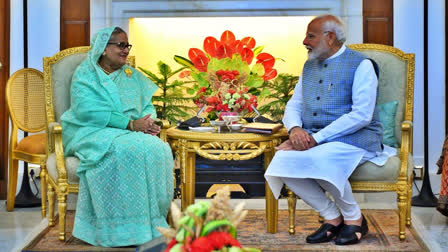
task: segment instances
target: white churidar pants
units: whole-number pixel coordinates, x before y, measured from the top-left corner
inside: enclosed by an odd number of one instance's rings
[[[278,151],[264,175],[275,197],[278,198],[282,184],[286,184],[295,194],[299,196],[314,209],[319,212],[321,216],[327,220],[335,219],[342,214],[345,220],[358,220],[361,216],[361,212],[359,207],[353,196],[351,187],[348,178],[358,164],[362,163],[368,160],[379,165],[383,165],[389,157],[396,154],[396,149],[386,146],[382,153],[376,153],[368,152],[357,147],[342,143],[337,142],[333,142],[317,146],[306,151]],[[332,195],[334,202],[327,197],[325,190]]]

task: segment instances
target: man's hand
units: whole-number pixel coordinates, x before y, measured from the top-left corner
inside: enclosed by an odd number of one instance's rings
[[[294,149],[300,151],[309,149],[310,147],[311,140],[312,138],[306,131],[299,127],[294,127],[290,132],[289,139]],[[313,140],[315,143],[314,139]]]
[[[290,140],[287,140],[281,144],[277,147],[275,147],[276,150],[280,150],[287,151],[295,150],[293,146],[292,145]]]

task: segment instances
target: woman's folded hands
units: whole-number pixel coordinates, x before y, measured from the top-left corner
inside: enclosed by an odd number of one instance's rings
[[[133,122],[133,127],[134,131],[138,131],[149,134],[153,135],[157,135],[160,131],[160,126],[158,126],[150,116],[152,115],[150,114],[147,115],[134,121]]]

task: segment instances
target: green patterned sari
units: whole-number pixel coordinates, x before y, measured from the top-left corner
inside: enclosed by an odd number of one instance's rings
[[[126,127],[130,119],[138,119],[150,113],[156,119],[156,113],[151,101],[153,94],[158,88],[138,71],[127,65],[109,75],[105,74],[96,63],[103,52],[114,28],[107,28],[98,32],[92,39],[92,46],[87,59],[80,64],[73,76],[71,90],[71,107],[62,116],[64,152],[68,156],[76,156],[81,160],[77,173],[80,179],[79,190],[73,235],[78,238],[93,245],[110,247],[136,245],[144,243],[161,235],[155,228],[160,226],[167,227],[166,217],[173,197],[173,159],[170,147],[156,136],[127,130]]]

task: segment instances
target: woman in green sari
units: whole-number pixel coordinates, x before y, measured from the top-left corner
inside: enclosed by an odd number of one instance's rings
[[[71,107],[62,116],[64,150],[67,156],[73,155],[81,159],[77,172],[80,179],[78,199],[73,232],[74,236],[93,245],[111,247],[137,245],[142,244],[160,235],[156,227],[168,227],[166,218],[173,195],[173,161],[171,149],[155,135],[160,132],[160,127],[155,124],[156,112],[150,100],[158,87],[135,69],[125,64],[131,47],[126,34],[120,27],[102,29],[93,37],[87,59],[80,64],[73,76],[71,88]]]

